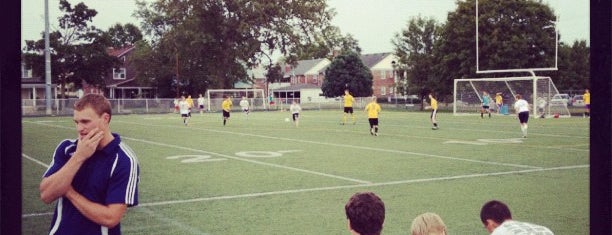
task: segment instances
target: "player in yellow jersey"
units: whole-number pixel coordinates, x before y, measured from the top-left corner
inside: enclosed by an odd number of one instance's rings
[[[345,91],[345,95],[343,96],[344,102],[344,113],[342,121],[342,123],[340,124],[344,125],[345,124],[347,120],[347,116],[350,114],[353,123],[354,125],[356,121],[354,116],[353,113],[353,109],[354,97],[350,94],[348,89],[346,90]]]
[[[585,93],[583,95],[583,101],[585,105],[585,110],[584,117],[589,117],[590,119],[590,93],[589,89],[585,89]]]
[[[503,105],[503,97],[500,95],[503,93],[499,92],[497,92],[495,98],[495,102],[497,106],[497,113],[500,114],[500,111]]]
[[[223,121],[223,125],[225,126],[227,121],[230,117],[230,114],[231,108],[233,104],[231,100],[230,96],[225,96],[225,100],[222,103]]]
[[[187,96],[186,101],[189,107],[188,109],[189,111],[188,116],[191,117],[191,113],[192,109],[194,106],[194,102],[191,96],[192,95],[188,95],[188,98]]]
[[[367,113],[370,126],[370,131],[371,135],[378,136],[378,116],[381,110],[380,106],[377,102],[377,97],[372,95],[371,102],[366,105],[365,110]]]
[[[430,104],[430,106],[432,110],[430,118],[433,125],[432,129],[435,130],[439,129],[438,128],[436,117],[437,115],[438,103],[434,96],[433,92],[429,94]]]

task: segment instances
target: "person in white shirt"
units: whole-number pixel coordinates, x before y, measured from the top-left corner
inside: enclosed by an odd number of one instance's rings
[[[522,99],[522,95],[518,94],[514,97],[516,97],[516,101],[514,105],[514,108],[520,122],[520,124],[521,130],[523,134],[523,138],[527,138],[528,121],[529,117],[529,105],[526,100]]]
[[[199,108],[200,115],[204,114],[203,113],[205,100],[203,96],[201,95],[203,94],[199,94],[199,99],[198,97],[197,101]]]
[[[178,104],[181,116],[185,125],[187,126],[190,118],[189,115],[189,105],[184,96],[181,96],[181,99]]]
[[[242,99],[239,104],[244,114],[246,115],[246,116],[248,120],[248,116],[250,112],[249,109],[249,103],[246,97],[244,96],[243,95]]]
[[[512,215],[507,205],[500,201],[493,200],[484,204],[481,209],[480,218],[486,230],[492,235],[555,235],[549,228],[543,226],[530,223],[513,220]]]
[[[302,109],[301,108],[299,104],[294,100],[290,106],[290,111],[292,114],[292,119],[296,127],[298,127],[299,123],[299,114]]]

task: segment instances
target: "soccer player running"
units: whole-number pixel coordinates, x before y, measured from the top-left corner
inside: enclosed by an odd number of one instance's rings
[[[528,121],[529,117],[529,105],[527,101],[523,99],[521,95],[517,93],[516,97],[516,101],[514,105],[515,113],[516,111],[519,120],[521,129],[523,136],[523,138],[527,138]]]
[[[585,93],[583,95],[583,101],[585,105],[585,112],[583,117],[587,117],[590,118],[590,93],[589,89],[585,89]]]
[[[377,98],[376,96],[372,96],[371,101],[365,108],[365,112],[367,112],[369,122],[370,126],[370,131],[371,135],[376,136],[378,136],[378,116],[381,110],[380,106],[377,102]]]
[[[119,134],[111,132],[110,125],[112,113],[111,104],[104,96],[96,94],[86,94],[75,103],[73,118],[77,133],[77,138],[63,140],[55,149],[52,160],[39,186],[41,200],[47,204],[57,201],[50,228],[49,234],[121,234],[121,219],[127,211],[127,207],[136,206],[138,202],[139,167],[137,158],[132,149],[122,141]]]
[[[225,96],[226,99],[222,102],[223,123],[224,127],[225,126],[230,117],[231,108],[233,104],[231,100],[230,96]]]
[[[290,111],[292,114],[292,119],[294,123],[295,127],[298,127],[299,123],[299,114],[301,110],[302,110],[300,105],[294,100],[290,106]]]
[[[482,101],[481,114],[481,118],[482,120],[485,110],[488,114],[489,118],[491,118],[491,114],[489,105],[491,100],[491,98],[488,93],[489,92],[484,91],[482,97]]]
[[[249,103],[246,97],[244,96],[243,95],[242,99],[239,104],[241,108],[247,119],[248,119],[249,113],[250,113],[249,108]]]
[[[183,95],[182,97],[181,95],[181,100],[180,100],[178,105],[180,114],[183,120],[184,125],[187,126],[189,122],[190,117],[189,113],[189,104]]]
[[[347,120],[347,116],[350,114],[353,124],[357,123],[353,114],[353,109],[354,97],[350,94],[348,89],[344,90],[345,94],[343,97],[344,101],[344,112],[342,121],[342,125],[344,125],[345,124]]]
[[[433,125],[432,129],[435,130],[439,129],[438,128],[436,117],[437,115],[438,103],[434,96],[433,92],[429,94],[430,104],[432,111],[430,116],[431,122]]]

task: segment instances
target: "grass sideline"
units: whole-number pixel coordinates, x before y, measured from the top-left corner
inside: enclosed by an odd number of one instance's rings
[[[529,137],[522,140],[518,122],[511,116],[494,116],[490,119],[477,116],[453,116],[447,112],[438,115],[440,130],[431,130],[428,112],[382,111],[380,119],[380,136],[370,136],[366,115],[357,109],[357,124],[340,126],[341,110],[303,111],[299,129],[283,120],[291,115],[287,112],[253,112],[248,119],[241,113],[233,112],[228,126],[222,126],[220,113],[194,114],[189,126],[184,126],[178,114],[138,115],[114,115],[111,124],[112,131],[119,133],[138,155],[141,169],[138,207],[130,208],[122,221],[123,234],[348,234],[343,206],[354,192],[371,190],[381,196],[387,207],[383,234],[407,234],[413,217],[427,211],[437,212],[443,218],[451,234],[487,234],[479,220],[479,209],[486,200],[497,199],[507,202],[515,219],[545,225],[558,234],[589,234],[589,128],[587,119],[577,118],[551,119],[530,119]],[[46,205],[38,199],[38,183],[51,159],[51,152],[62,139],[75,138],[75,129],[71,117],[22,118],[23,140],[23,234],[42,234],[47,232],[55,204]]]

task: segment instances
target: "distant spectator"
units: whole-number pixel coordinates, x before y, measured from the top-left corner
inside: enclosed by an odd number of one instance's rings
[[[517,221],[513,220],[511,213],[507,205],[502,202],[493,199],[482,206],[480,215],[481,221],[488,232],[493,235],[553,235],[553,232],[549,229],[543,226],[524,222]]]
[[[431,212],[427,212],[417,216],[412,222],[411,229],[411,235],[447,235],[447,230],[446,226],[439,215]]]
[[[345,205],[345,211],[347,218],[349,231],[354,235],[380,235],[382,230],[385,217],[385,207],[383,202],[377,195],[372,192],[361,192],[353,195]]]
[[[590,119],[590,93],[589,89],[585,89],[585,93],[583,95],[583,101],[585,105],[585,112],[583,116],[584,117],[589,117]]]

